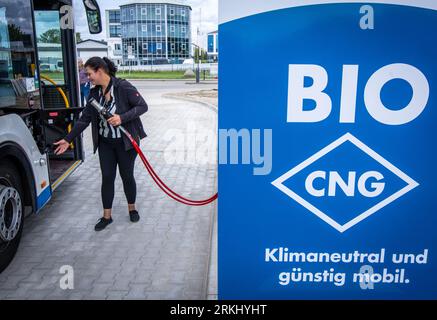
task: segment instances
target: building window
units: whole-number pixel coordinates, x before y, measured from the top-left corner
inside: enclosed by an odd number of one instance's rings
[[[120,23],[120,11],[118,10],[112,10],[110,11],[109,12],[109,22],[112,23]]]
[[[110,37],[113,38],[121,37],[121,26],[114,25],[110,25],[109,27],[110,31]]]
[[[183,43],[181,45],[181,50],[184,51],[186,50],[186,45],[187,44]]]
[[[185,17],[185,9],[182,9],[181,12],[181,16],[184,17]]]
[[[156,25],[156,32],[161,32],[161,25]]]
[[[175,11],[172,7],[172,9],[170,9],[170,16],[174,16],[175,15]]]
[[[187,27],[183,26],[181,28],[181,33],[184,33],[182,34],[186,33],[186,28]]]
[[[147,25],[146,24],[142,24],[142,30],[143,32],[147,32]]]
[[[175,32],[175,26],[170,26],[170,32],[173,33]]]
[[[158,54],[162,54],[162,43],[157,43],[156,46],[156,53]]]
[[[159,7],[155,9],[155,14],[157,15],[161,15],[161,7],[160,9]]]
[[[120,51],[121,49],[121,44],[115,44],[114,47],[116,51]]]
[[[143,43],[142,46],[143,52],[146,52],[147,54],[148,48],[148,43]]]
[[[134,10],[132,7],[130,10],[130,15],[133,16],[134,14]]]
[[[141,7],[141,14],[144,16],[148,15],[147,14],[147,8],[143,7],[142,9]]]
[[[172,42],[170,46],[171,48],[171,52],[174,53],[175,49],[175,44],[173,43]]]

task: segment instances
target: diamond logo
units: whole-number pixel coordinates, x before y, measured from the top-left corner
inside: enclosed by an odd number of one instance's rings
[[[419,185],[417,182],[351,134],[347,133],[272,182],[274,186],[338,231],[342,233],[401,197]]]

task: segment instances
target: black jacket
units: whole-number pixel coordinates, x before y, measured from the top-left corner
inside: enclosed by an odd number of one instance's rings
[[[116,103],[116,114],[120,115],[121,120],[121,124],[132,136],[137,142],[147,136],[143,128],[143,126],[139,117],[148,110],[148,106],[136,88],[126,80],[112,77],[112,81],[114,88],[114,96]],[[92,133],[94,152],[95,153],[98,147],[99,141],[98,125],[100,120],[100,116],[93,106],[88,102],[79,119],[74,126],[71,131],[64,139],[70,143],[81,133],[87,128],[90,123],[92,124]],[[88,99],[93,98],[99,101],[99,96],[100,86],[97,86],[91,89]],[[133,148],[128,138],[122,134],[124,145],[126,151]]]

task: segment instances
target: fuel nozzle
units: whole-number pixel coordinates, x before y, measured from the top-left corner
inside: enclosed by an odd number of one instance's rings
[[[89,101],[90,104],[96,109],[98,113],[104,117],[106,119],[108,119],[112,117],[113,115],[105,108],[93,98],[90,98]]]

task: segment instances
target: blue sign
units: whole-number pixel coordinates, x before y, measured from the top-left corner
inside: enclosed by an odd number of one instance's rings
[[[219,201],[218,208],[219,252],[219,299],[437,299],[437,169],[436,127],[437,117],[437,46],[435,40],[437,25],[437,1],[341,1],[255,0],[237,4],[230,0],[221,0],[220,13],[219,156]]]

